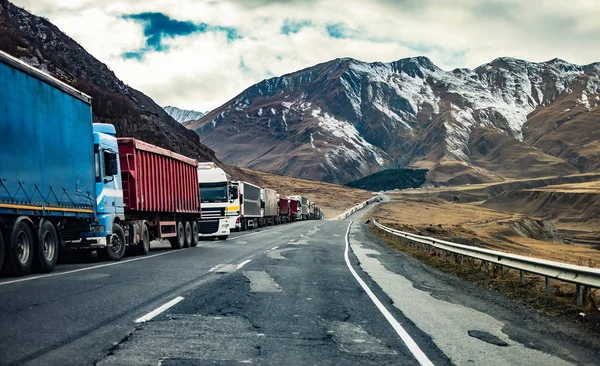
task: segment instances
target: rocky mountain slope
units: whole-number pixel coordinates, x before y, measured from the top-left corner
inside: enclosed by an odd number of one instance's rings
[[[172,106],[167,106],[163,108],[172,118],[186,126],[186,122],[195,121],[200,119],[206,114],[204,113],[192,110],[185,110]]]
[[[104,64],[88,53],[78,44],[45,19],[35,16],[5,0],[0,0],[0,49],[54,76],[93,97],[94,121],[113,123],[119,136],[131,136],[200,160],[219,161],[212,150],[200,143],[197,134],[187,129],[172,118],[146,95],[126,85]]]
[[[453,184],[497,181],[505,177],[560,175],[598,170],[600,165],[600,63],[578,66],[558,59],[537,63],[503,57],[474,69],[441,70],[425,57],[415,57],[388,63],[366,63],[351,59],[338,59],[283,76],[265,80],[252,86],[230,101],[188,126],[199,133],[203,142],[212,148],[227,162],[255,169],[334,182],[345,182],[362,177],[389,166],[409,166],[429,169],[428,180],[444,184]]]

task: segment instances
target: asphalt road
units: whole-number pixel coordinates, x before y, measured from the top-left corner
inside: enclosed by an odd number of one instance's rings
[[[153,249],[149,256],[128,258],[117,263],[97,262],[61,265],[51,275],[0,279],[0,364],[63,365],[208,365],[263,364],[267,365],[434,364],[594,364],[600,359],[598,343],[580,330],[525,309],[490,291],[480,289],[429,268],[387,246],[371,234],[361,220],[362,211],[345,221],[308,221],[234,234],[226,241],[201,242],[199,247],[175,251],[162,248]]]

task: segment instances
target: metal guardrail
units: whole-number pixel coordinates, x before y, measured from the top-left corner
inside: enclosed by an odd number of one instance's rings
[[[345,219],[354,213],[381,198],[377,196],[376,196],[357,205],[348,210],[335,218],[334,220],[343,220]]]
[[[600,270],[598,269],[574,265],[519,255],[470,246],[396,230],[385,226],[376,221],[374,223],[377,228],[391,235],[404,239],[412,248],[430,251],[435,250],[441,257],[445,259],[447,252],[458,254],[462,263],[465,256],[483,261],[487,270],[487,263],[493,263],[500,266],[504,273],[504,267],[520,270],[521,283],[524,283],[524,272],[545,276],[546,282],[546,295],[550,296],[550,278],[577,284],[577,305],[582,307],[584,286],[592,288],[600,288]]]

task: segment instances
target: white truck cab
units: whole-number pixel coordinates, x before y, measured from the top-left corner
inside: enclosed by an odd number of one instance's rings
[[[220,168],[213,162],[204,162],[198,164],[198,179],[200,191],[201,207],[201,219],[199,222],[199,237],[216,238],[220,240],[226,240],[230,234],[230,221],[226,214],[227,210],[230,205],[232,198],[232,187],[230,183],[230,178],[225,171]]]

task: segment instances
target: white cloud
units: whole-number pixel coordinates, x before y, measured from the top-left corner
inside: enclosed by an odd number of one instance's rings
[[[426,55],[441,68],[474,67],[500,56],[509,56],[538,61],[559,57],[580,64],[600,61],[600,50],[597,46],[600,30],[596,15],[600,13],[600,3],[593,0],[577,0],[566,2],[503,0],[463,1],[440,0],[436,1],[398,0],[363,1],[353,0],[276,1],[256,0],[191,1],[185,0],[118,0],[100,2],[88,0],[19,0],[15,3],[49,19],[112,69],[125,82],[154,98],[159,104],[203,111],[217,107],[251,85],[265,78],[290,72],[339,57],[352,57],[366,61],[390,61],[417,55]],[[174,19],[236,28],[244,38],[231,42],[222,31],[162,40],[171,47],[165,52],[148,52],[142,60],[121,58],[123,53],[140,49],[144,44],[143,26],[131,20],[124,20],[121,15],[142,12],[162,12]],[[360,35],[347,39],[335,39],[327,35],[325,24],[340,23]],[[313,26],[303,28],[297,33],[286,36],[279,32],[285,19],[310,20]],[[245,68],[239,67],[242,60]]]

